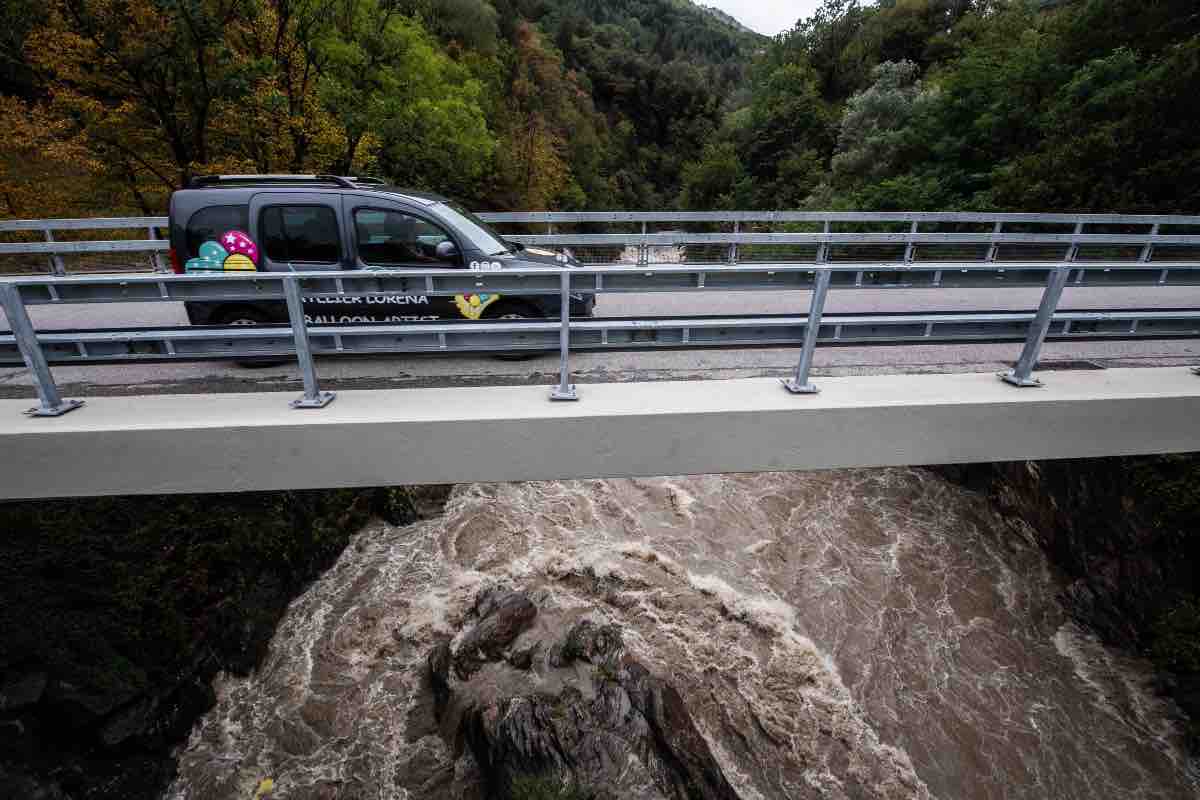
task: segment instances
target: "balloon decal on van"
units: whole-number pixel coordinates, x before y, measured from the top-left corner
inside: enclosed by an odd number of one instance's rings
[[[237,230],[231,230],[220,236],[220,241],[210,240],[201,245],[197,257],[188,260],[185,265],[186,272],[256,271],[259,258],[258,248],[248,234]]]
[[[472,320],[480,319],[485,309],[500,299],[500,295],[490,294],[474,294],[470,295],[459,295],[454,297],[454,302],[460,313],[465,317]]]

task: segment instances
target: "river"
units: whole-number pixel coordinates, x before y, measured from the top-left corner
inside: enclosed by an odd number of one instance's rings
[[[538,605],[537,625],[516,642],[563,630],[582,619],[619,626],[627,653],[678,690],[721,773],[739,798],[1180,798],[1197,796],[1197,770],[1183,749],[1173,708],[1150,690],[1152,675],[1143,663],[1103,646],[1068,619],[1057,599],[1060,581],[1031,537],[1012,534],[985,499],[920,469],[882,470],[459,486],[441,517],[402,529],[375,523],[358,536],[333,568],[291,605],[262,668],[249,678],[219,678],[217,706],[198,723],[180,759],[180,774],[166,796],[175,800],[246,798],[481,798],[478,764],[430,721],[427,660],[436,643],[461,634],[481,592],[495,585],[522,591]],[[655,787],[615,777],[610,796],[661,796]]]

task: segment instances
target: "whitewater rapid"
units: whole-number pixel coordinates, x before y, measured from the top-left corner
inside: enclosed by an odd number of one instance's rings
[[[728,782],[742,798],[1183,798],[1197,795],[1197,771],[1183,750],[1174,709],[1152,692],[1146,665],[1106,648],[1068,620],[1056,597],[1061,584],[1031,536],[1014,535],[984,499],[922,470],[890,469],[634,480],[572,481],[456,487],[443,516],[402,529],[375,523],[356,537],[334,567],[291,605],[260,670],[249,678],[220,677],[217,706],[198,723],[180,757],[179,776],[166,796],[175,800],[237,798],[481,798],[470,750],[456,752],[431,722],[427,657],[437,642],[458,636],[480,593],[495,585],[527,593],[542,609],[538,626],[565,628],[581,619],[621,626],[627,651],[679,690]]]

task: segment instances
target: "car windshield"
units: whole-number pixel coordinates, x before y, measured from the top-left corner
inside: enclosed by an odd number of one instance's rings
[[[471,245],[487,255],[501,255],[510,251],[501,237],[484,222],[469,211],[455,203],[440,203],[434,207],[443,217],[448,222],[470,241]]]

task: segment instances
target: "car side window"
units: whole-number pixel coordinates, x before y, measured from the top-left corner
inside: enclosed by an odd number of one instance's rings
[[[355,235],[359,258],[366,264],[373,266],[416,265],[447,266],[446,262],[437,258],[436,251],[439,244],[446,241],[453,241],[447,232],[438,225],[416,216],[393,210],[362,208],[354,212]]]
[[[205,207],[196,212],[189,218],[186,228],[186,247],[185,260],[197,257],[201,245],[208,241],[218,240],[221,235],[230,230],[246,231],[248,227],[249,210],[247,205],[226,205]]]
[[[290,206],[279,205],[264,207],[260,217],[260,236],[265,253],[270,260],[279,263],[291,262],[328,264],[340,261],[340,242],[337,217],[333,209],[326,206]]]

